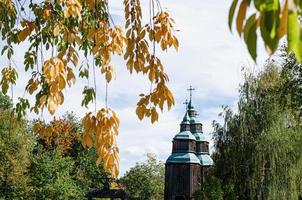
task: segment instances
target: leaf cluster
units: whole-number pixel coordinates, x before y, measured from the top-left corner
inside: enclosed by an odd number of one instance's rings
[[[92,113],[89,113],[84,117],[82,122],[83,124],[83,129],[84,133],[83,134],[82,143],[84,147],[86,146],[90,148],[95,145],[99,157],[97,161],[97,165],[103,162],[104,164],[104,168],[113,176],[111,177],[117,178],[119,171],[119,159],[118,155],[119,151],[116,140],[118,135],[119,124],[119,120],[116,113],[112,109],[106,108],[108,109],[101,109],[95,117]]]
[[[301,37],[302,28],[300,22],[302,5],[300,0],[286,0],[282,1],[276,0],[267,0],[263,1],[259,0],[233,0],[229,10],[229,15],[228,22],[231,30],[237,8],[237,14],[235,22],[238,34],[241,38],[242,35],[247,46],[249,53],[256,62],[257,54],[257,31],[259,30],[266,49],[271,56],[277,49],[279,41],[285,36],[287,37],[288,47],[288,51],[294,53],[299,62],[302,62]],[[248,16],[247,14],[249,10],[254,11]]]

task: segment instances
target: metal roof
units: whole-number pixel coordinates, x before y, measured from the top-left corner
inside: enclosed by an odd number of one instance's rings
[[[188,104],[187,108],[190,110],[194,109],[194,107],[192,103],[192,102],[191,98]]]
[[[200,133],[199,132],[195,133],[192,133],[193,135],[196,139],[196,141],[207,142],[208,142],[203,134],[204,133]]]
[[[174,139],[187,140],[196,140],[195,136],[189,131],[183,131],[179,133],[174,137]]]
[[[190,124],[190,118],[188,114],[188,112],[186,112],[181,123],[182,124]]]
[[[197,156],[193,153],[171,153],[173,154],[169,156],[166,162],[167,163],[180,163],[178,164],[185,163],[192,163],[201,164],[200,161]]]
[[[199,159],[202,166],[210,166],[214,165],[213,159],[209,156],[211,155],[205,154],[197,154],[198,159]]]

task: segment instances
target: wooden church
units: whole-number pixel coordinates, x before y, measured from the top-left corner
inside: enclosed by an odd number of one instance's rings
[[[173,139],[172,154],[168,158],[165,165],[165,200],[188,200],[193,199],[193,195],[202,188],[206,171],[213,165],[213,161],[209,154],[209,143],[203,134],[202,127],[202,123],[197,118],[197,113],[192,103],[192,88],[190,88],[190,101],[186,105],[186,112],[180,125],[180,131]]]

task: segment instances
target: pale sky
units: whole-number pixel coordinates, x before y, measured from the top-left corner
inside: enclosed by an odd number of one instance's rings
[[[148,92],[150,85],[147,77],[135,74],[129,75],[124,62],[121,58],[116,57],[113,62],[117,71],[117,79],[109,84],[109,106],[117,111],[121,124],[118,142],[120,150],[121,170],[121,175],[137,162],[145,161],[147,152],[154,153],[164,162],[170,154],[172,149],[172,138],[179,132],[179,124],[184,114],[185,110],[183,103],[189,96],[186,89],[191,85],[196,88],[193,97],[193,102],[199,114],[199,118],[203,125],[204,133],[210,142],[211,138],[209,134],[213,130],[211,124],[213,120],[218,120],[218,114],[222,111],[221,106],[228,105],[235,108],[238,97],[238,87],[242,79],[241,67],[245,66],[252,71],[258,71],[267,57],[263,49],[263,45],[259,42],[257,66],[251,59],[243,42],[236,33],[232,34],[229,30],[227,25],[228,11],[231,1],[221,0],[202,1],[198,0],[161,0],[162,7],[170,12],[175,20],[179,30],[176,34],[179,40],[180,46],[179,51],[171,50],[166,53],[158,53],[170,78],[169,86],[175,97],[175,106],[168,112],[161,114],[158,122],[152,125],[149,119],[140,121],[135,114],[136,104],[139,98],[138,94]],[[83,81],[79,79],[74,87],[65,91],[65,104],[59,108],[56,115],[60,116],[67,111],[73,111],[78,117],[82,117],[87,112],[94,110],[92,105],[89,109],[81,108]],[[123,6],[121,0],[110,0],[110,10],[116,24],[123,24]],[[97,107],[104,107],[105,82],[103,76],[98,72],[99,77],[97,83]],[[25,84],[25,80],[30,74],[21,72],[17,85],[14,89],[14,101],[16,102],[18,96],[23,96]],[[13,58],[19,70],[23,71],[23,52],[26,44],[17,48]],[[148,0],[142,0],[145,11],[148,7]],[[46,112],[41,116],[46,120],[51,118]],[[28,117],[38,117],[31,114]],[[29,94],[24,96],[28,98]]]

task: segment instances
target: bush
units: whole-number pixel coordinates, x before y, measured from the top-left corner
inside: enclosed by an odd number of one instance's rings
[[[35,155],[31,158],[30,174],[32,182],[34,192],[32,198],[35,199],[42,199],[46,200],[59,199],[57,200],[77,199],[80,194],[80,188],[76,184],[75,180],[73,180],[72,172],[74,167],[74,162],[71,157],[63,157],[60,151],[56,150],[52,152],[48,152],[43,150],[43,149],[40,145],[36,151]]]

